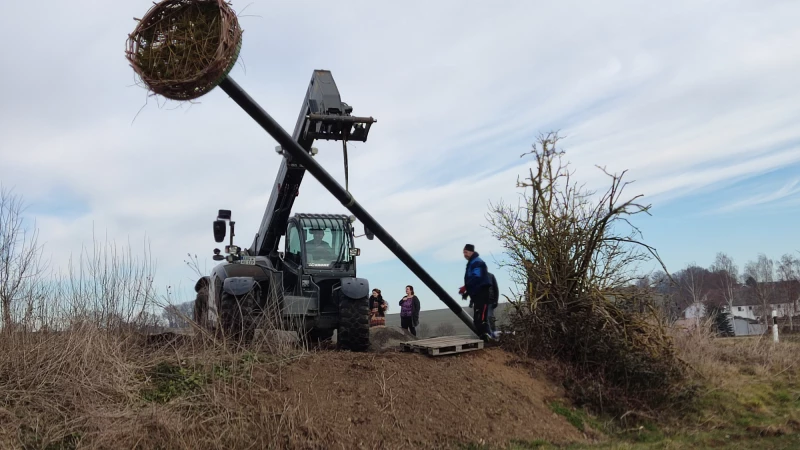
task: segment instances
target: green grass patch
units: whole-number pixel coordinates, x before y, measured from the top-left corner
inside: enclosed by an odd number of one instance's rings
[[[194,391],[200,388],[208,382],[210,377],[206,374],[193,368],[177,366],[166,362],[161,362],[149,373],[150,382],[146,388],[142,390],[141,395],[143,399],[149,402],[166,403],[173,399]]]
[[[587,430],[587,426],[604,433],[607,437],[602,444],[578,444],[559,446],[542,441],[529,443],[515,441],[502,448],[510,450],[541,449],[618,449],[642,450],[648,449],[685,449],[706,448],[758,450],[766,448],[782,450],[800,448],[800,389],[791,377],[767,379],[740,375],[743,379],[733,387],[711,387],[700,393],[691,411],[682,417],[661,421],[641,421],[626,427],[622,422],[594,417],[583,410],[570,408],[559,402],[553,402],[549,405],[552,411],[566,418],[568,422],[581,431]]]
[[[251,379],[253,369],[260,365],[268,365],[280,360],[271,355],[262,355],[251,352],[245,352],[240,357],[230,360],[217,362],[212,366],[205,366],[201,364],[178,365],[167,362],[161,362],[146,374],[147,383],[140,393],[141,397],[147,402],[166,403],[173,399],[195,392],[207,384],[217,380],[227,383],[232,382],[234,378]]]
[[[559,402],[551,402],[549,405],[552,411],[566,418],[567,421],[580,431],[585,431],[583,418],[580,416],[585,416],[585,414],[581,414],[563,405]]]
[[[544,440],[526,441],[520,441],[516,440],[511,442],[507,445],[502,447],[492,447],[487,444],[477,444],[473,443],[469,444],[462,444],[458,446],[461,450],[495,450],[499,449],[504,450],[542,450],[557,449],[558,447]]]

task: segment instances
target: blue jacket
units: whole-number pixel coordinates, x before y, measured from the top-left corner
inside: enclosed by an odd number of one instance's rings
[[[492,283],[488,273],[487,267],[476,251],[467,263],[465,274],[464,283],[468,295],[472,297],[483,287],[492,285]]]

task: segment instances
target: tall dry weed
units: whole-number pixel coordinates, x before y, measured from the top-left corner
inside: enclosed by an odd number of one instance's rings
[[[123,330],[110,331],[87,325],[61,332],[33,332],[21,331],[0,335],[0,395],[3,418],[0,422],[0,447],[7,448],[104,448],[121,446],[127,448],[215,448],[245,445],[260,442],[266,447],[280,446],[278,440],[295,436],[285,432],[303,424],[303,412],[292,410],[289,405],[264,403],[265,391],[279,392],[282,367],[304,354],[298,350],[288,350],[281,354],[265,352],[263,345],[257,348],[234,346],[200,335],[187,337],[171,343],[153,343],[146,335]]]
[[[8,310],[13,326],[4,326],[0,334],[0,448],[158,448],[181,449],[246,447],[283,448],[301,444],[308,433],[308,415],[276,397],[269,403],[269,392],[280,392],[283,367],[306,353],[268,322],[265,331],[247,344],[221,339],[198,327],[181,334],[161,334],[156,310],[163,304],[154,285],[155,269],[146,246],[142,255],[125,246],[96,241],[91,249],[85,249],[64,271],[56,272],[17,292]]]
[[[714,330],[713,319],[708,319],[690,330],[676,329],[671,330],[679,357],[688,363],[693,369],[696,375],[711,385],[721,387],[734,386],[747,380],[739,375],[751,375],[766,378],[782,375],[797,375],[800,371],[798,365],[800,350],[800,343],[794,340],[782,340],[778,343],[772,342],[772,335],[763,335],[740,337],[718,337]]]

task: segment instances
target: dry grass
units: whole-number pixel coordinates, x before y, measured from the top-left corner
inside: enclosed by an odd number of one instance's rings
[[[305,436],[301,430],[308,416],[277,398],[283,382],[282,370],[307,352],[268,332],[245,347],[213,338],[200,330],[191,336],[152,335],[158,322],[157,307],[161,302],[154,285],[154,268],[146,249],[143,256],[111,243],[94,243],[63,271],[18,279],[20,288],[11,293],[3,312],[9,318],[0,331],[0,449],[143,448],[286,448]]]
[[[264,402],[263,391],[255,402],[253,392],[264,390],[279,391],[282,367],[305,354],[290,347],[247,349],[213,341],[202,335],[171,343],[152,345],[144,335],[121,331],[111,332],[87,325],[65,332],[9,332],[0,337],[0,448],[210,448],[255,446],[260,448],[281,447],[289,440],[302,437],[303,413],[283,403]]]
[[[601,445],[577,445],[573,448],[656,449],[693,449],[697,448],[748,449],[772,448],[779,449],[792,449],[800,447],[800,384],[798,380],[798,361],[800,353],[800,340],[793,336],[781,336],[780,343],[773,343],[771,335],[733,338],[720,338],[715,336],[710,321],[699,328],[689,331],[670,329],[678,356],[691,367],[691,379],[700,386],[695,399],[654,420],[631,426],[624,421],[612,421],[588,416],[580,410],[569,412],[579,415],[607,433],[611,439]],[[512,448],[555,448],[547,444],[532,446],[520,445]]]
[[[800,431],[800,390],[798,361],[800,353],[800,341],[790,338],[774,344],[771,335],[729,338],[715,337],[709,324],[689,332],[675,332],[675,341],[679,356],[693,368],[693,378],[702,387],[695,402],[687,406],[682,419],[671,427],[678,427],[683,433],[705,435],[710,439],[725,436],[745,439],[789,436]]]
[[[784,338],[778,343],[773,343],[771,335],[729,338],[720,338],[715,336],[709,323],[688,332],[674,332],[674,339],[680,357],[689,364],[703,381],[722,388],[735,388],[748,381],[737,375],[744,375],[767,379],[777,379],[781,377],[795,377],[798,373],[798,361],[800,353],[800,342],[791,338]]]

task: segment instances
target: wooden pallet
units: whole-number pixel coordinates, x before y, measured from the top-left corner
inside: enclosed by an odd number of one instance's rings
[[[484,344],[483,340],[454,336],[446,336],[440,337],[413,341],[409,341],[401,343],[403,350],[409,352],[416,352],[432,356],[437,356],[479,350],[484,348]]]

